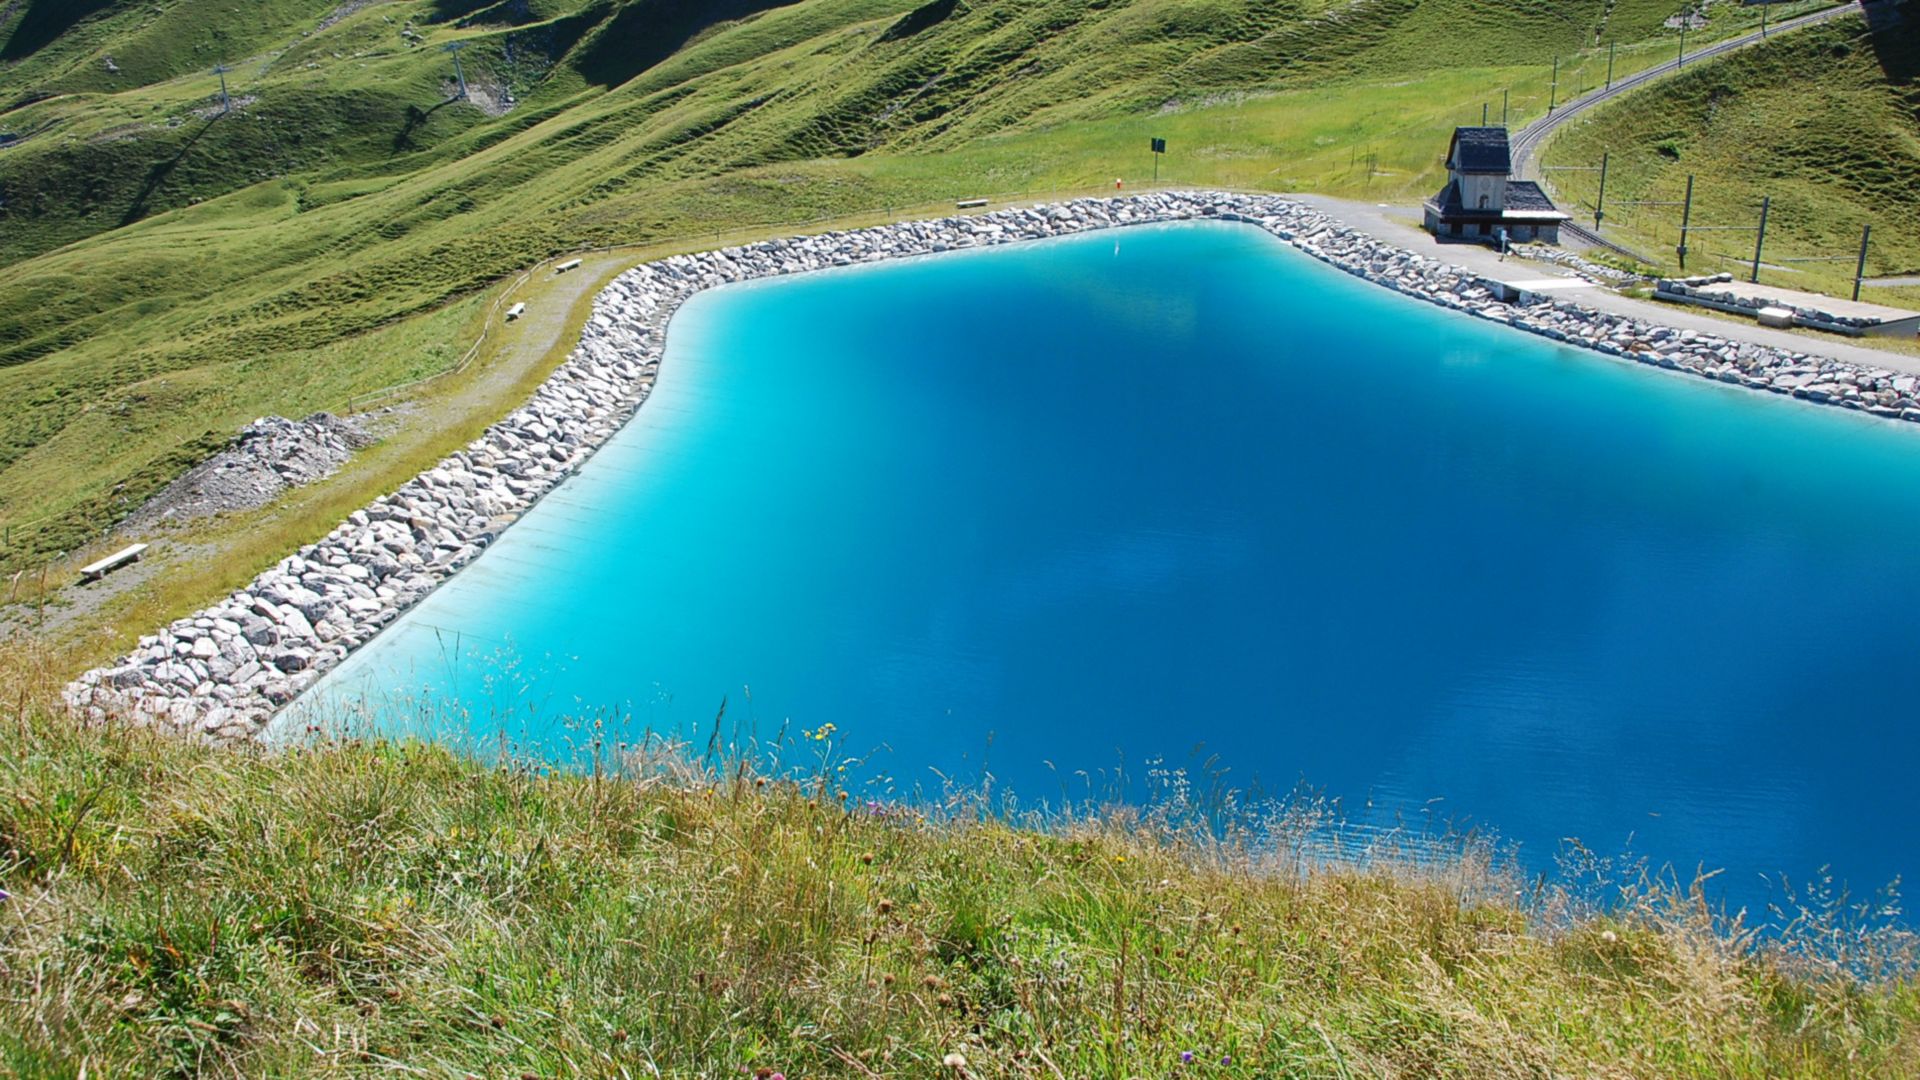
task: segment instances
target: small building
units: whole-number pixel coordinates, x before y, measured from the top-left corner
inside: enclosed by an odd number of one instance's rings
[[[1425,227],[1441,240],[1499,244],[1503,235],[1507,241],[1559,243],[1559,226],[1571,216],[1559,211],[1537,183],[1512,179],[1509,134],[1505,127],[1456,127],[1446,161],[1450,176],[1446,187],[1425,203]]]

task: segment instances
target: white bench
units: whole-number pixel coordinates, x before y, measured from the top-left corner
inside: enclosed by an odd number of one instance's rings
[[[137,561],[141,555],[150,546],[145,543],[136,543],[102,559],[83,567],[80,571],[82,582],[97,581],[110,572]]]
[[[524,302],[517,302],[505,311],[505,320],[512,321],[519,319],[525,313],[527,306]]]
[[[972,199],[960,200],[956,202],[956,209],[965,209],[983,207],[988,205],[988,200],[984,198],[976,198]]]
[[[562,274],[578,268],[582,265],[582,259],[576,258],[559,264],[555,268],[555,274]]]

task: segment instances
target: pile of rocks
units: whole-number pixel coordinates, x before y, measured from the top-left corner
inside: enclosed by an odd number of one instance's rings
[[[289,488],[311,483],[332,474],[371,439],[359,422],[322,412],[298,421],[276,416],[260,418],[243,428],[227,446],[162,489],[128,518],[121,531],[263,506]]]
[[[1653,280],[1648,276],[1594,262],[1566,249],[1537,244],[1511,246],[1510,252],[1526,259],[1551,263],[1570,269],[1591,280],[1621,286],[1638,284]]]
[[[1762,309],[1781,308],[1792,311],[1796,324],[1856,335],[1867,328],[1879,325],[1880,320],[1866,317],[1842,315],[1809,305],[1788,303],[1779,299],[1742,294],[1730,272],[1674,279],[1663,278],[1656,281],[1656,291],[1662,298],[1701,301],[1720,309],[1757,316]]]
[[[1283,198],[1201,192],[1099,199],[781,240],[661,260],[624,273],[599,296],[578,348],[528,402],[455,455],[349,518],[319,542],[302,549],[213,607],[141,639],[136,650],[113,667],[90,671],[66,688],[68,704],[90,720],[113,714],[208,737],[235,740],[257,735],[275,711],[486,548],[500,530],[578,467],[647,398],[664,351],[666,322],[681,303],[701,289],[748,279],[1142,223],[1201,218],[1247,222],[1344,271],[1418,298],[1613,356],[1889,417],[1920,421],[1914,378],[1662,327],[1561,302],[1505,304],[1468,272],[1342,227],[1320,212]]]

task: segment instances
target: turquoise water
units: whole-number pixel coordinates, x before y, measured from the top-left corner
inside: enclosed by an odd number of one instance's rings
[[[1603,359],[1415,302],[1327,269],[1246,226],[1196,224],[1148,228],[735,286],[699,295],[676,316],[658,390],[623,433],[480,559],[330,676],[304,706],[328,711],[356,701],[398,727],[426,700],[459,703],[481,734],[505,729],[557,752],[582,733],[559,717],[609,713],[704,744],[724,697],[729,731],[836,728],[901,790],[983,771],[1031,801],[1113,774],[1211,760],[1234,783],[1284,790],[1303,780],[1376,815],[1437,815],[1498,830],[1543,868],[1564,836],[1682,866],[1724,867],[1732,896],[1751,899],[1763,873],[1823,866],[1867,887],[1920,867],[1911,776],[1920,685],[1920,431]]]

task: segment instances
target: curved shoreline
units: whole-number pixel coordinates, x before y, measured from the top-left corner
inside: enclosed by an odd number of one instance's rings
[[[1323,262],[1394,291],[1608,355],[1897,419],[1920,420],[1920,378],[1666,327],[1561,301],[1521,306],[1498,301],[1470,272],[1372,238],[1298,202],[1278,196],[1185,192],[1096,199],[764,242],[664,259],[625,271],[598,295],[578,347],[530,399],[472,442],[259,575],[244,589],[141,640],[118,664],[85,672],[64,690],[69,707],[89,721],[117,716],[199,737],[231,742],[260,736],[279,710],[485,550],[498,533],[561,483],[624,424],[649,395],[664,351],[667,324],[681,303],[705,288],[759,278],[1132,225],[1194,219],[1246,222]]]

